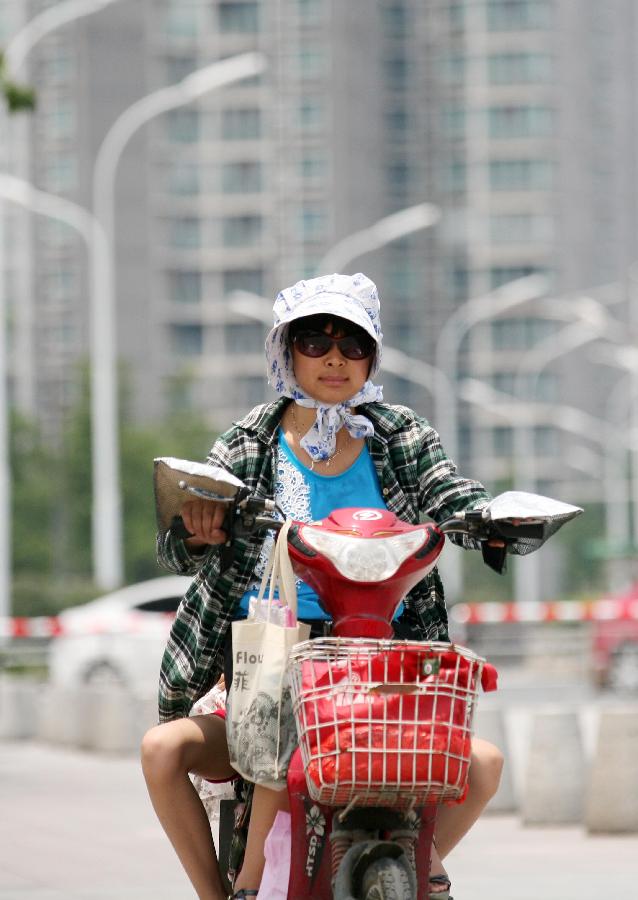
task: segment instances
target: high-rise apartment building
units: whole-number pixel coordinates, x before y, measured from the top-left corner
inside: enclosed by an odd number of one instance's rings
[[[603,4],[588,0],[468,0],[423,4],[425,51],[429,61],[429,142],[433,168],[432,197],[446,211],[436,255],[442,266],[439,300],[445,316],[452,305],[482,295],[520,276],[540,272],[549,278],[552,294],[575,297],[581,292],[619,300],[609,310],[620,317],[628,316],[624,286],[636,254],[636,106],[632,95],[635,82],[636,6],[627,0],[616,0]],[[525,351],[566,325],[545,311],[542,316],[529,303],[517,312],[470,331],[460,363],[461,372],[481,379],[505,395],[515,395],[517,372]],[[538,401],[577,405],[603,418],[608,390],[620,373],[582,362],[582,354],[560,357],[529,379]],[[463,417],[466,452],[481,461],[482,475],[489,480],[511,477],[512,427],[505,419],[490,418],[479,406],[466,407]],[[535,452],[541,477],[548,482],[569,470],[575,438],[548,422],[535,427]],[[609,290],[598,290],[611,282],[621,282]],[[570,476],[583,479],[575,468]]]
[[[171,403],[200,411],[221,427],[264,396],[263,325],[233,316],[226,298],[238,288],[271,297],[279,287],[315,273],[324,253],[340,239],[395,211],[422,201],[436,202],[444,213],[439,224],[351,262],[348,271],[363,270],[381,287],[386,342],[432,363],[439,329],[456,306],[528,272],[546,273],[556,293],[575,292],[624,278],[636,255],[634,48],[637,33],[633,0],[290,0],[115,0],[112,4],[43,40],[31,54],[30,75],[41,101],[29,127],[31,152],[24,158],[25,129],[12,129],[13,166],[28,157],[31,181],[90,208],[94,157],[113,122],[135,100],[217,59],[258,48],[270,61],[265,75],[227,87],[154,120],[130,141],[118,166],[115,198],[118,350],[131,391],[133,409],[140,418],[159,418]],[[9,238],[28,237],[10,257],[9,298],[16,312],[14,329],[30,333],[14,356],[14,391],[55,436],[76,393],[78,361],[86,355],[89,311],[85,247],[69,229],[41,218],[27,230],[22,216]],[[558,326],[528,305],[517,314],[473,330],[462,348],[461,369],[510,394],[522,352]],[[464,452],[480,459],[485,478],[507,477],[512,429],[470,406],[463,411]],[[551,366],[538,379],[543,399],[602,404],[606,380],[584,381],[582,371]],[[431,396],[407,378],[384,378],[387,397],[431,414]],[[1,42],[48,3],[0,0]],[[549,473],[563,445],[555,427],[538,425],[537,449]]]

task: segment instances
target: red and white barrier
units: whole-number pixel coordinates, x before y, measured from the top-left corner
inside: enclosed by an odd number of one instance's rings
[[[598,621],[638,620],[638,598],[631,600],[620,600],[604,599],[593,601],[552,601],[536,603],[493,602],[457,604],[450,610],[450,619],[459,624],[534,623]]]
[[[111,617],[76,617],[65,619],[64,615],[48,617],[0,617],[0,638],[18,639],[23,638],[41,638],[78,636],[108,634],[167,634],[174,617],[174,613],[152,613],[131,612],[125,616]]]
[[[536,603],[492,602],[455,604],[450,611],[450,619],[457,624],[548,623],[557,622],[616,621],[638,620],[638,598],[630,600],[603,599],[594,601],[552,601]],[[44,638],[62,636],[76,636],[121,633],[126,634],[167,634],[174,617],[173,613],[150,613],[132,612],[123,617],[76,617],[65,619],[63,614],[57,617],[26,617],[0,618],[0,638]]]

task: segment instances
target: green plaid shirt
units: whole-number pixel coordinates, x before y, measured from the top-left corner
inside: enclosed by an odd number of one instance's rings
[[[158,562],[174,573],[195,576],[177,611],[162,662],[159,693],[160,722],[187,716],[193,704],[215,684],[223,669],[224,639],[257,563],[263,536],[236,540],[233,565],[221,575],[218,547],[197,555],[190,552],[182,541],[169,531],[158,535]],[[360,408],[374,424],[374,435],[366,440],[387,508],[403,520],[415,524],[427,517],[439,523],[460,510],[481,507],[490,499],[482,484],[459,476],[452,461],[446,455],[433,427],[407,407],[373,403]],[[217,440],[209,455],[208,462],[234,472],[258,498],[274,496],[273,460],[279,423],[289,399],[284,399],[256,407]],[[449,640],[443,588],[436,568],[407,594],[402,620],[414,626],[423,640]],[[475,548],[474,542],[459,539],[465,546]]]

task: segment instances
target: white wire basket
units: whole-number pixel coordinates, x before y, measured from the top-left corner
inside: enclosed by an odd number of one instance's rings
[[[315,801],[332,806],[346,806],[352,802],[365,806],[409,806],[435,802],[460,802],[464,798],[470,764],[472,719],[484,661],[466,648],[439,642],[427,642],[326,638],[298,643],[291,652],[289,666],[294,711],[309,794]]]

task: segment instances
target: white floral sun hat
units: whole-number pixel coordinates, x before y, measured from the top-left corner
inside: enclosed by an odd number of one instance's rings
[[[355,439],[373,434],[373,425],[367,417],[350,413],[351,408],[382,399],[382,388],[368,379],[361,390],[345,403],[326,405],[304,394],[294,376],[291,351],[288,344],[288,325],[299,318],[320,314],[330,314],[347,320],[360,327],[375,340],[375,352],[370,371],[370,377],[375,375],[380,366],[382,347],[378,292],[374,283],[363,274],[350,275],[335,274],[301,281],[279,293],[273,306],[274,324],[266,339],[266,352],[269,382],[279,394],[290,397],[299,405],[317,409],[316,421],[300,443],[313,460],[318,461],[328,458],[335,454],[337,433],[343,425]]]

